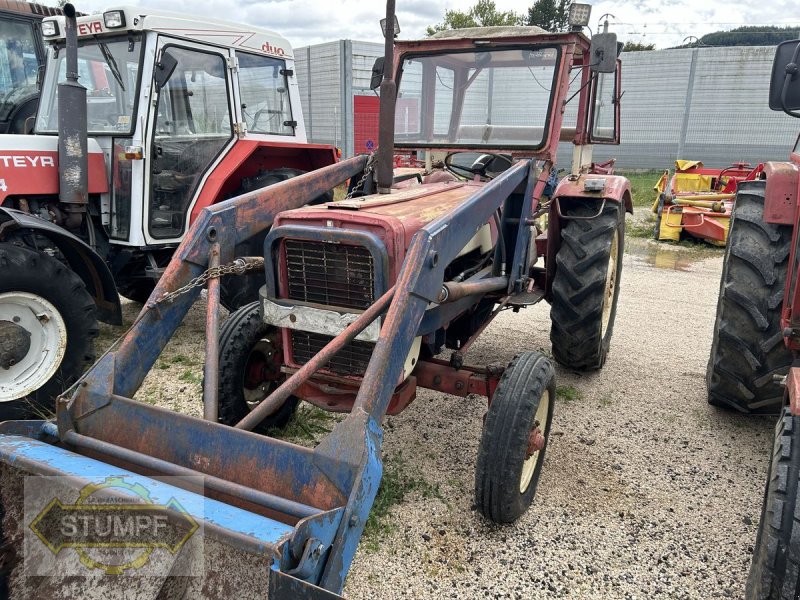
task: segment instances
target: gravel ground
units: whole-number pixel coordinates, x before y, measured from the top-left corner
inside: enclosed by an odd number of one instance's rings
[[[754,542],[771,439],[771,420],[740,417],[714,409],[706,403],[704,377],[709,351],[722,258],[718,252],[695,252],[632,238],[628,240],[611,354],[602,372],[586,375],[557,368],[559,394],[543,473],[533,506],[515,525],[500,527],[487,523],[472,509],[474,468],[485,403],[479,396],[462,399],[424,390],[403,414],[387,419],[384,449],[388,459],[429,492],[413,491],[391,509],[380,537],[360,546],[344,592],[350,600],[382,598],[542,598],[625,599],[741,598]],[[202,304],[198,303],[148,378],[136,398],[199,415],[203,334]],[[538,349],[549,355],[549,310],[544,303],[516,315],[505,311],[476,343],[467,358],[472,363],[508,362],[520,350]],[[120,330],[104,327],[102,341],[108,343]],[[125,305],[126,320],[133,319],[138,306]]]

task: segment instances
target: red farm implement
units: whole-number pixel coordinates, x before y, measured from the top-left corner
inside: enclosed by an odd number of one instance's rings
[[[757,180],[763,169],[762,163],[754,167],[746,163],[737,163],[722,169],[705,168],[701,161],[678,160],[675,164],[676,168],[671,177],[666,170],[654,188],[658,193],[652,209],[657,216],[654,232],[655,240],[677,241],[686,236],[706,241],[714,245],[723,246],[727,243],[729,225],[737,187],[740,182]]]

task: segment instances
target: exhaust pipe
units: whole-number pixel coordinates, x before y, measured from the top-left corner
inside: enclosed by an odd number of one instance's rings
[[[379,194],[386,194],[390,193],[393,180],[394,135],[395,108],[397,89],[393,74],[394,58],[394,40],[395,0],[387,0],[386,11],[386,23],[383,79],[380,86],[380,102],[378,148],[377,153],[377,190]]]
[[[79,227],[88,202],[88,156],[86,88],[78,82],[78,57],[76,12],[74,6],[68,3],[64,5],[65,27],[66,81],[58,84],[58,124],[59,138],[58,147],[59,169],[59,199],[65,206],[66,212],[70,213],[67,217],[67,228]]]

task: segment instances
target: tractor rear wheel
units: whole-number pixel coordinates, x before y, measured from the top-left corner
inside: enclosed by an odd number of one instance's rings
[[[486,518],[498,523],[512,523],[525,512],[533,500],[540,475],[552,419],[555,396],[555,371],[550,361],[536,351],[518,354],[511,362],[501,378],[493,396],[485,419],[476,468],[475,495],[477,507]]]
[[[0,421],[48,416],[54,412],[56,397],[73,383],[94,359],[94,339],[99,333],[94,302],[80,277],[57,259],[27,248],[5,243],[0,245],[0,366]]]
[[[792,600],[797,598],[800,581],[800,519],[796,513],[800,482],[800,417],[793,416],[787,407],[777,424],[760,521],[745,596],[747,600]]]
[[[774,380],[774,375],[786,373],[791,363],[791,355],[785,346],[780,323],[792,233],[791,226],[766,224],[763,220],[765,181],[740,182],[733,210],[723,268],[710,358],[707,369],[708,400],[712,405],[731,408],[747,413],[760,414],[778,414],[783,402],[784,388]]]
[[[556,256],[556,270],[552,287],[553,297],[551,307],[551,339],[554,358],[565,367],[581,370],[593,370],[603,367],[610,346],[619,292],[624,244],[625,225],[623,207],[610,200],[598,216],[596,202],[576,201],[566,210],[562,206],[562,211],[575,218],[568,221],[561,234],[561,245]]]
[[[272,391],[286,379],[280,369],[284,361],[280,331],[262,321],[257,301],[244,306],[233,312],[221,328],[219,342],[219,421],[232,426],[248,415],[251,410]],[[271,429],[285,427],[297,408],[299,401],[297,397],[291,395],[287,401],[254,429],[264,434]]]

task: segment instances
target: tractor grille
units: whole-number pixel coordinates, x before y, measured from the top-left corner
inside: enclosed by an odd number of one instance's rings
[[[343,348],[324,368],[336,374],[360,376],[365,372],[374,348],[373,343],[354,340]],[[325,345],[331,341],[331,336],[296,330],[291,332],[294,363],[301,365],[306,363],[323,349]]]
[[[366,309],[374,302],[374,269],[373,258],[367,248],[360,246],[314,241],[286,239],[285,250],[288,279],[288,299],[346,308]]]

